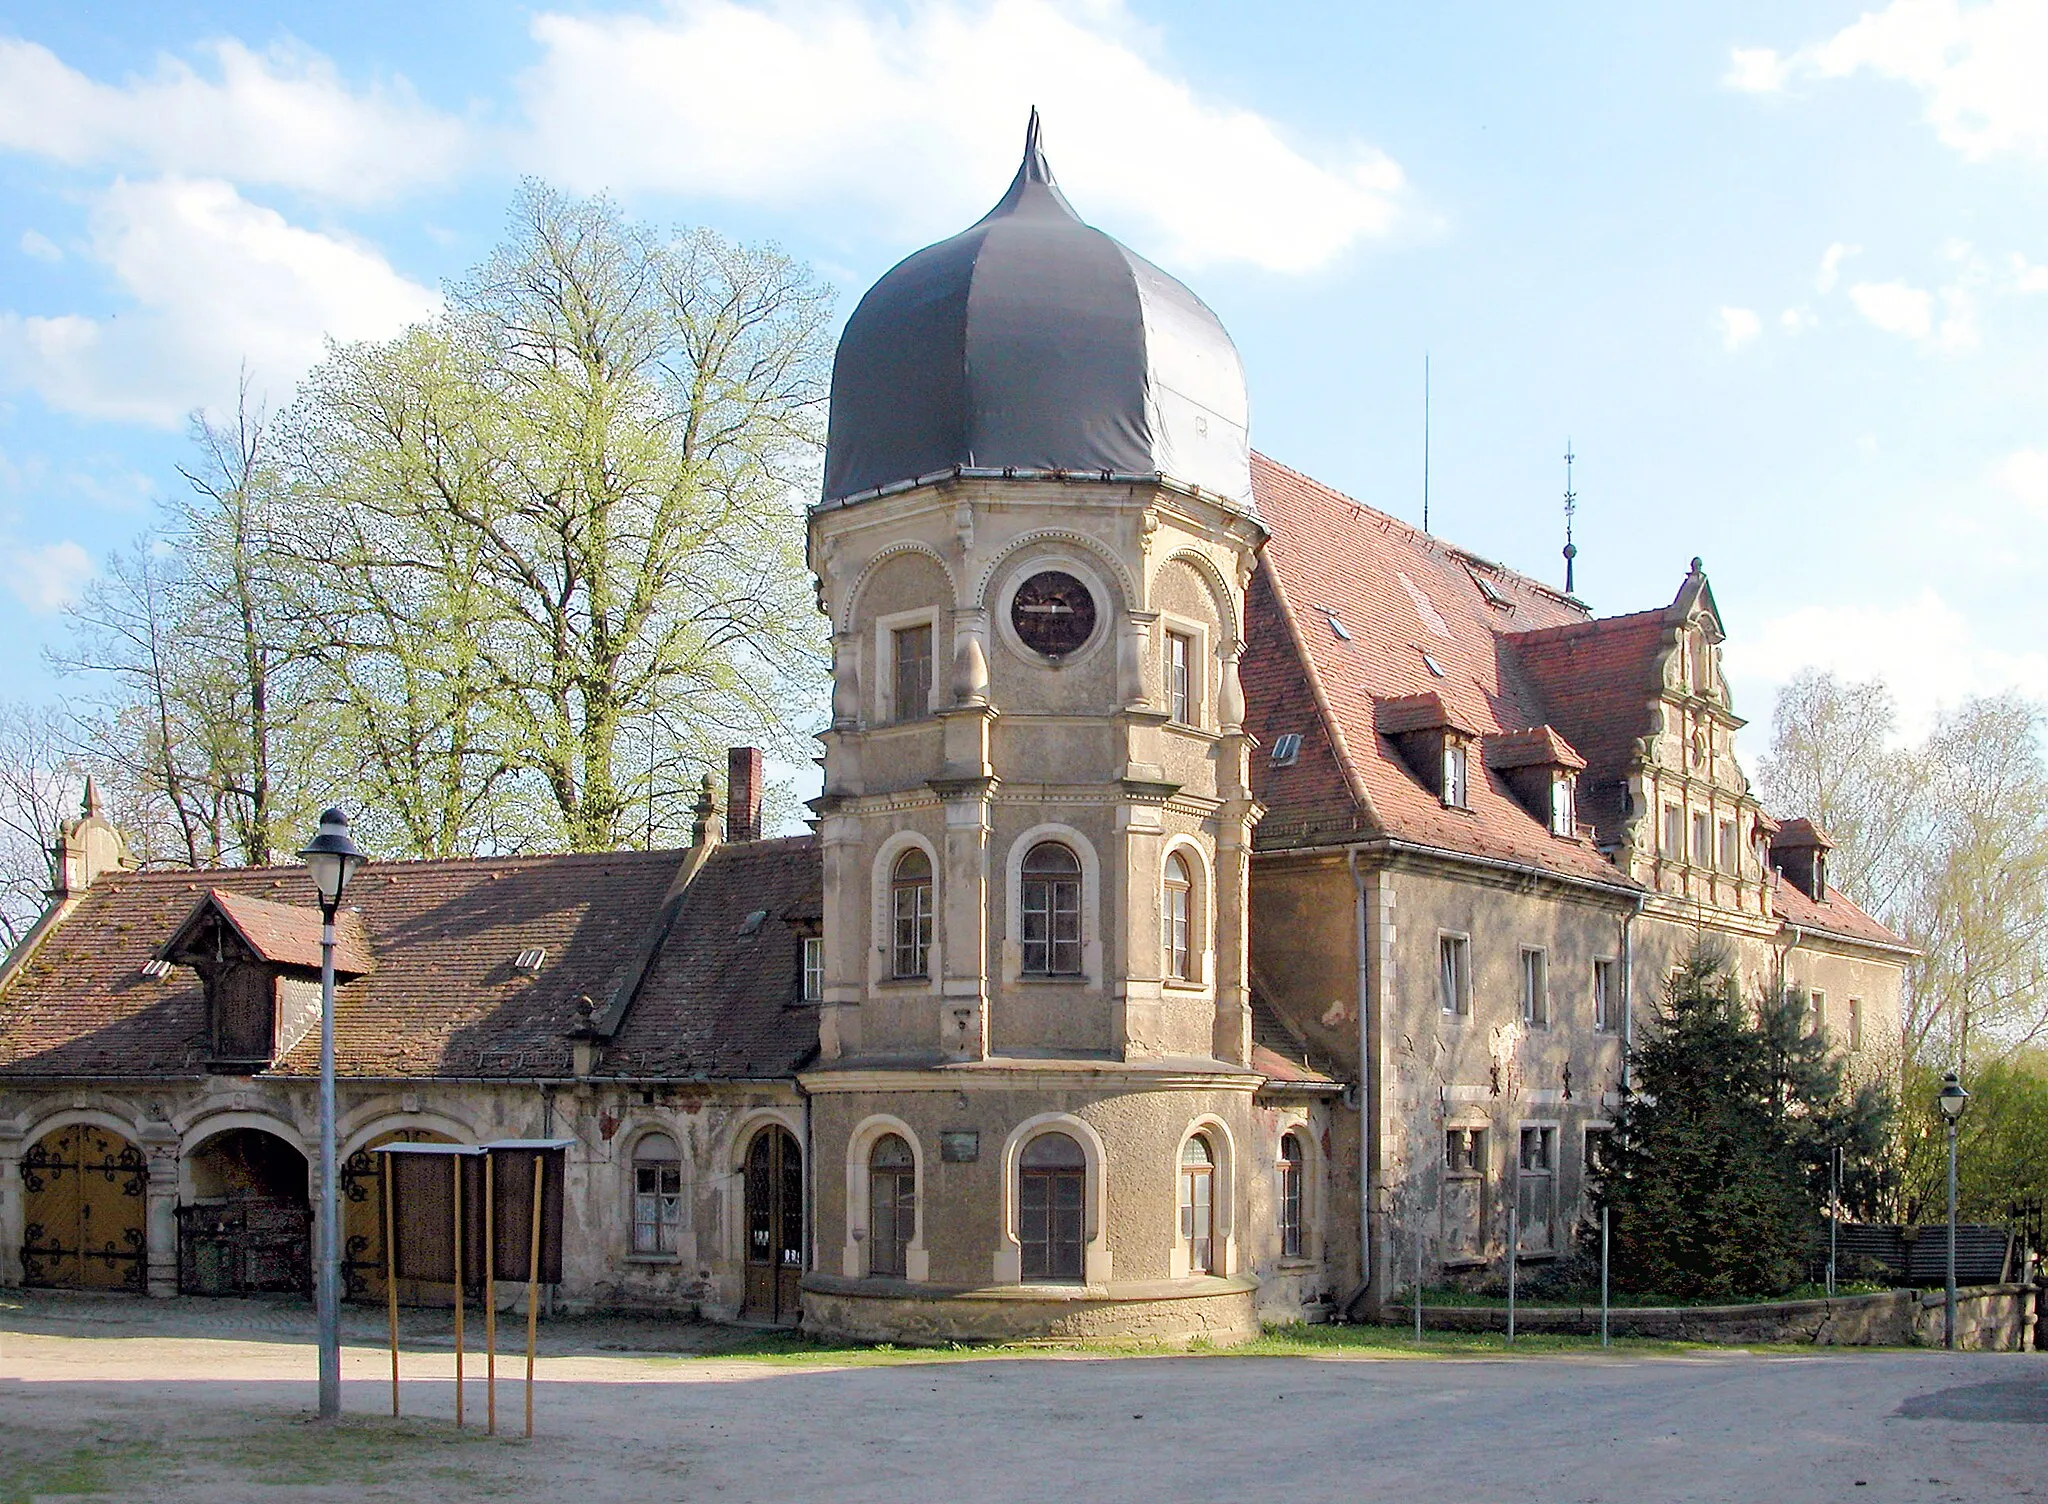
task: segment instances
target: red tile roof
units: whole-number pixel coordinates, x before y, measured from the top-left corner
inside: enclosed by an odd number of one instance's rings
[[[1293,767],[1275,768],[1267,756],[1254,760],[1254,793],[1270,811],[1257,832],[1261,849],[1380,834],[1444,850],[1534,866],[1623,888],[1633,884],[1584,842],[1557,837],[1496,778],[1476,772],[1469,780],[1469,809],[1446,808],[1399,757],[1380,720],[1383,702],[1415,704],[1433,695],[1450,723],[1492,737],[1554,722],[1506,641],[1517,632],[1585,623],[1585,607],[1549,587],[1478,558],[1255,454],[1253,476],[1256,504],[1271,533],[1248,600],[1244,673],[1249,728],[1266,748],[1285,732],[1304,734],[1302,757]],[[1559,726],[1575,748],[1585,751],[1577,735]]]
[[[1882,923],[1870,916],[1839,890],[1829,887],[1824,901],[1817,902],[1775,870],[1772,874],[1772,905],[1774,913],[1785,923],[1806,930],[1816,930],[1856,940],[1868,941],[1891,947],[1906,947],[1906,942]]]
[[[1587,763],[1569,743],[1549,725],[1486,736],[1483,741],[1483,754],[1487,767],[1508,770],[1532,767],[1544,767],[1583,770]]]
[[[1545,706],[1544,718],[1586,759],[1587,771],[1581,779],[1577,803],[1582,818],[1592,823],[1604,840],[1618,840],[1625,811],[1626,780],[1638,739],[1653,732],[1653,706],[1661,693],[1657,662],[1675,628],[1668,620],[1668,607],[1514,634],[1505,647],[1516,656],[1526,681]]]

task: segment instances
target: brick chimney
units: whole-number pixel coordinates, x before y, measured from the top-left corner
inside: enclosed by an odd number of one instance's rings
[[[728,750],[728,769],[726,831],[728,840],[734,842],[760,840],[763,770],[762,751],[755,747],[735,747]]]

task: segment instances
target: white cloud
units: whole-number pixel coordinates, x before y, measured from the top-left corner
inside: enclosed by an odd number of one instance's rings
[[[1768,49],[1733,49],[1727,85],[1759,93],[1782,89],[1792,77],[1839,79],[1862,72],[1910,84],[1922,94],[1927,119],[1943,143],[1974,161],[2012,150],[2048,161],[2048,7],[2039,0],[1991,0],[1965,5],[1956,0],[1894,0],[1883,9],[1867,12],[1835,35],[1784,57]]]
[[[1992,468],[1992,482],[2020,503],[2023,507],[2048,522],[2048,449],[2022,449],[2007,456]]]
[[[1289,273],[1319,268],[1358,243],[1387,236],[1404,216],[1403,172],[1382,151],[1354,141],[1312,152],[1291,143],[1268,117],[1211,98],[1151,60],[1119,0],[934,0],[898,15],[847,0],[673,0],[658,15],[542,13],[531,28],[545,55],[519,82],[533,130],[525,152],[535,170],[575,188],[656,189],[778,205],[832,203],[893,216],[902,234],[946,234],[988,208],[1014,171],[1027,109],[1042,109],[1049,157],[1079,209],[1121,218],[1139,249],[1181,265],[1239,261]]]
[[[0,573],[13,593],[33,612],[50,614],[73,602],[96,571],[91,558],[83,547],[70,539],[37,547],[8,547],[0,551]]]
[[[352,91],[329,61],[301,48],[280,45],[258,53],[231,39],[206,45],[214,77],[206,77],[183,60],[160,56],[153,74],[112,85],[92,80],[34,42],[0,38],[0,147],[65,164],[228,178],[243,183],[284,186],[352,203],[376,202],[418,184],[446,179],[465,156],[464,124],[423,104],[403,80]]]
[[[1865,604],[1803,606],[1729,639],[1730,678],[1752,707],[1752,724],[1765,723],[1777,688],[1803,667],[1814,667],[1854,681],[1880,677],[1890,686],[1899,707],[1902,733],[1911,739],[1923,735],[1938,710],[1952,708],[1969,696],[2016,688],[2034,697],[2048,697],[2048,653],[2035,649],[2016,651],[1986,641],[1968,619],[1928,586],[1911,598]]]
[[[1917,339],[1926,339],[1933,333],[1933,297],[1931,293],[1898,281],[1883,283],[1859,283],[1849,289],[1849,297],[1863,317],[1880,330]]]
[[[1815,280],[1816,290],[1823,294],[1830,293],[1837,284],[1842,263],[1849,257],[1860,253],[1860,246],[1837,242],[1830,245],[1823,256]]]
[[[2048,265],[2031,264],[2024,255],[2015,253],[2011,256],[2012,284],[2015,290],[2024,293],[2048,292]]]
[[[48,237],[32,228],[22,232],[19,242],[21,252],[33,259],[54,264],[62,261],[65,257],[62,249]]]
[[[1810,307],[1802,304],[1784,309],[1779,316],[1780,325],[1787,333],[1798,334],[1818,325],[1819,319]]]
[[[1738,48],[1731,49],[1729,70],[1723,79],[1724,85],[1742,92],[1761,93],[1779,92],[1785,87],[1788,69],[1786,62],[1776,50],[1765,48]]]
[[[52,408],[87,416],[174,426],[192,407],[231,401],[238,372],[246,362],[258,387],[280,395],[322,354],[324,336],[345,340],[385,336],[432,311],[437,294],[399,275],[374,248],[295,226],[268,208],[248,203],[227,182],[169,178],[137,183],[118,180],[96,201],[91,218],[91,257],[108,268],[133,305],[106,319],[71,314],[43,317],[0,311],[0,382],[33,390]]]
[[[1735,352],[1758,338],[1761,331],[1761,319],[1755,311],[1742,307],[1724,306],[1718,312],[1724,350]]]

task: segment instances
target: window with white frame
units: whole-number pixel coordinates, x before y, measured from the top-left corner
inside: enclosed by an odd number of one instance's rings
[[[804,936],[801,942],[801,996],[804,1001],[813,1002],[823,1000],[824,944],[821,936]]]
[[[897,722],[920,719],[930,715],[933,674],[933,626],[926,622],[896,629],[891,634],[893,665],[893,714]]]
[[[1710,867],[1713,860],[1713,852],[1710,841],[1712,823],[1710,814],[1702,811],[1695,811],[1692,816],[1692,843],[1691,860],[1694,865],[1701,867]]]
[[[1667,803],[1664,807],[1660,855],[1667,860],[1682,860],[1684,835],[1683,810],[1680,805]]]
[[[1592,961],[1592,984],[1593,1028],[1600,1032],[1613,1032],[1618,1029],[1620,1021],[1619,968],[1616,959],[1602,958]]]
[[[1577,832],[1575,805],[1575,780],[1569,773],[1557,772],[1552,775],[1550,791],[1550,830],[1553,835],[1572,838]]]
[[[1469,1016],[1471,1009],[1470,943],[1468,936],[1444,934],[1439,936],[1439,962],[1438,975],[1440,1008],[1443,1013],[1457,1017]]]
[[[1442,803],[1449,807],[1468,808],[1468,754],[1466,746],[1461,742],[1446,740],[1443,749]]]
[[[1063,843],[1048,841],[1036,844],[1022,861],[1020,902],[1022,969],[1026,976],[1074,976],[1082,974],[1082,867],[1074,852]]]
[[[1522,1020],[1533,1028],[1546,1028],[1550,1023],[1547,987],[1547,954],[1542,948],[1523,947],[1520,954]]]
[[[1182,1147],[1179,1168],[1181,1234],[1187,1248],[1189,1274],[1211,1274],[1215,1270],[1214,1155],[1206,1135],[1198,1133],[1190,1137]]]
[[[892,976],[901,979],[928,977],[933,924],[933,874],[930,856],[921,848],[913,847],[903,852],[894,865],[891,878]]]
[[[1739,871],[1739,844],[1737,823],[1731,819],[1723,819],[1719,826],[1719,868],[1733,875]]]
[[[1583,1131],[1582,1159],[1581,1163],[1582,1175],[1588,1179],[1595,1179],[1602,1173],[1603,1157],[1610,1143],[1611,1124],[1587,1124]]]
[[[1849,1001],[1849,1048],[1853,1051],[1859,1051],[1863,1048],[1864,1004],[1862,999],[1853,997]]]
[[[1197,690],[1193,680],[1193,668],[1195,656],[1195,639],[1189,634],[1170,630],[1166,635],[1167,695],[1170,721],[1186,726],[1194,724]]]
[[[869,1154],[868,1272],[873,1275],[902,1278],[907,1274],[908,1251],[916,1233],[916,1180],[914,1155],[909,1145],[899,1134],[887,1133],[876,1140]]]
[[[1184,852],[1169,853],[1165,869],[1162,899],[1162,940],[1167,978],[1189,982],[1195,978],[1192,919],[1195,889],[1192,869]]]
[[[1021,1252],[1020,1275],[1025,1282],[1081,1282],[1084,1272],[1086,1159],[1080,1145],[1065,1133],[1045,1132],[1031,1139],[1019,1157],[1018,1234]]]
[[[1811,990],[1809,997],[1808,1031],[1815,1036],[1825,1034],[1827,1027],[1827,1000],[1825,991],[1816,988]]]
[[[644,1133],[635,1143],[633,1151],[632,1251],[636,1254],[671,1255],[677,1253],[681,1213],[681,1165],[675,1141],[665,1133]]]

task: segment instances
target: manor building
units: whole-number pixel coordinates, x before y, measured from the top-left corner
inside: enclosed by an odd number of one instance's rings
[[[1667,605],[1616,618],[1325,488],[1251,451],[1240,360],[1216,316],[1183,285],[1078,218],[1053,182],[1034,128],[1015,182],[983,221],[893,268],[856,307],[838,347],[822,501],[810,510],[808,548],[832,642],[832,698],[812,835],[762,839],[759,753],[735,748],[722,799],[708,776],[683,850],[369,864],[348,889],[336,1019],[349,1291],[381,1294],[382,1232],[372,1146],[395,1139],[570,1138],[563,1304],[671,1309],[896,1341],[1087,1333],[1232,1339],[1271,1321],[1374,1311],[1421,1265],[1432,1280],[1557,1257],[1582,1215],[1587,1144],[1607,1125],[1627,1046],[1681,956],[1709,936],[1750,993],[1802,991],[1815,1026],[1877,1069],[1897,1044],[1904,946],[1827,882],[1825,834],[1768,817],[1737,764],[1720,614],[1698,559]],[[63,833],[51,909],[0,969],[0,1284],[227,1292],[304,1285],[316,1106],[318,914],[301,870],[134,871],[93,798]]]

